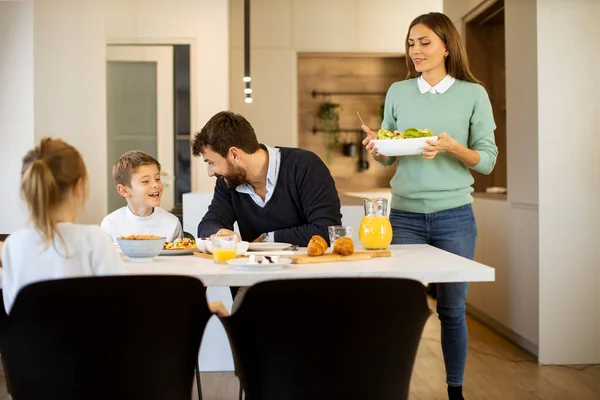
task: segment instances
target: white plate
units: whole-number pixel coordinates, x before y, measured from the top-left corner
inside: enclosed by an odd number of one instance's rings
[[[272,243],[267,242],[265,243],[262,242],[258,243],[250,243],[248,249],[248,250],[253,251],[276,251],[285,249],[293,245],[286,243],[276,243],[278,242]]]
[[[294,255],[299,253],[299,251],[284,250],[281,250],[277,251],[249,251],[243,254],[246,256],[254,255],[255,256],[289,256]]]
[[[199,248],[195,247],[197,248],[187,249],[172,249],[162,250],[159,256],[172,256],[185,255],[189,255],[199,251]]]
[[[437,141],[437,136],[430,137],[405,139],[395,139],[373,140],[375,147],[380,154],[386,156],[396,156],[417,155],[421,155],[424,147],[427,145],[427,141],[430,140]]]
[[[294,261],[292,259],[284,258],[279,258],[277,263],[263,264],[248,264],[250,258],[235,258],[237,259],[228,260],[227,263],[231,265],[235,269],[245,270],[250,271],[260,271],[281,269],[284,266],[292,263]]]

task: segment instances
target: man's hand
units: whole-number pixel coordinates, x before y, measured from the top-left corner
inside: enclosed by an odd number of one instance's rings
[[[213,301],[208,304],[210,311],[214,314],[221,317],[225,317],[229,316],[229,312],[221,301]]]
[[[257,243],[266,242],[268,237],[268,234],[264,233],[262,234],[254,240],[253,239],[252,243]]]
[[[230,235],[234,234],[238,236],[237,237],[238,242],[241,241],[241,236],[235,232],[227,229],[221,229],[215,234],[218,235]]]

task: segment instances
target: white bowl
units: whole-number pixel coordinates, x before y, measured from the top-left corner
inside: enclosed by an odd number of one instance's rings
[[[117,239],[120,249],[125,255],[132,259],[151,259],[160,254],[166,241],[166,237],[161,237],[156,239],[140,240],[129,240],[118,238]]]
[[[196,239],[196,244],[198,248],[198,252],[204,252],[206,248],[206,240],[202,239],[198,239],[197,241]]]
[[[236,250],[236,256],[240,256],[244,254],[248,251],[249,243],[250,242],[245,241],[241,241],[237,243]],[[207,252],[212,254],[212,244],[211,240],[205,240],[205,247]]]
[[[425,146],[427,146],[427,141],[431,140],[433,141],[437,141],[438,136],[430,136],[430,137],[403,139],[394,139],[372,140],[373,143],[379,154],[386,156],[396,156],[417,155],[421,155]]]

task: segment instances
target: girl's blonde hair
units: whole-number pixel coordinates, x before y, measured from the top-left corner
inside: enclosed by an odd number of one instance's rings
[[[421,74],[416,70],[413,62],[409,55],[409,46],[408,42],[410,31],[415,25],[420,24],[427,26],[430,29],[442,40],[448,52],[448,56],[445,59],[445,66],[448,74],[457,79],[474,83],[482,84],[470,71],[467,54],[459,34],[455,26],[450,19],[445,14],[437,12],[431,12],[419,16],[412,21],[408,30],[405,41],[405,46],[407,70],[407,79],[416,78]]]
[[[35,228],[40,231],[45,242],[55,244],[54,238],[56,233],[65,244],[56,228],[57,221],[53,218],[53,214],[65,199],[65,195],[81,180],[85,184],[87,180],[87,171],[82,157],[77,149],[60,139],[43,138],[39,144],[24,156],[21,174],[21,194],[28,206],[30,218],[34,224]]]

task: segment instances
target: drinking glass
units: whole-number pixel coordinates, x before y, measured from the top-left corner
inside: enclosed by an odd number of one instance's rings
[[[210,237],[212,245],[212,250],[214,262],[218,264],[226,264],[228,260],[236,258],[236,248],[238,241],[238,236],[235,232],[231,234],[215,234]]]
[[[335,241],[339,238],[345,237],[352,238],[353,232],[353,226],[348,226],[339,225],[335,226],[328,226],[328,230],[331,250],[333,248]]]

